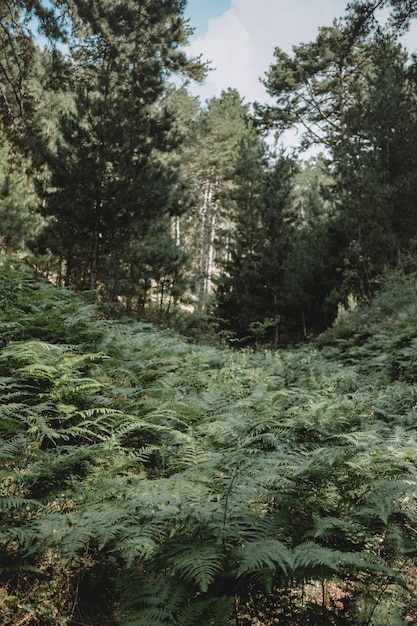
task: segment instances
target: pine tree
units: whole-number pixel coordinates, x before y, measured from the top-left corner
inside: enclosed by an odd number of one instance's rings
[[[332,217],[328,224],[328,250],[334,261],[326,263],[329,273],[325,281],[330,291],[323,299],[330,301],[345,297],[350,291],[359,297],[370,298],[374,289],[375,281],[386,265],[394,265],[401,250],[407,247],[414,236],[415,176],[415,157],[411,148],[416,134],[416,105],[415,88],[409,72],[405,53],[391,36],[361,30],[354,39],[348,20],[320,30],[316,41],[294,48],[293,58],[277,50],[277,61],[271,68],[267,81],[271,94],[276,97],[277,105],[265,112],[265,120],[274,120],[282,128],[301,123],[306,129],[304,146],[318,143],[323,145],[330,159],[334,182],[328,186],[333,205]]]
[[[224,255],[231,219],[227,209],[223,207],[223,197],[229,189],[232,165],[235,153],[241,139],[247,135],[251,124],[248,105],[244,104],[238,92],[233,89],[228,89],[218,98],[212,98],[193,120],[182,155],[184,177],[190,190],[193,202],[179,222],[183,240],[191,251],[192,269],[196,286],[196,309],[199,315],[207,313],[210,298],[213,294],[215,279],[225,259]]]
[[[285,300],[284,287],[284,264],[289,244],[289,230],[286,222],[291,204],[292,182],[294,162],[281,154],[271,165],[262,140],[253,129],[250,136],[241,142],[231,178],[233,186],[229,196],[233,207],[233,225],[228,252],[228,260],[218,284],[217,303],[217,313],[241,339],[252,331],[256,336],[261,329],[274,328],[274,345],[279,343],[279,324]]]
[[[4,252],[8,253],[24,251],[28,254],[28,244],[41,231],[44,224],[42,219],[37,211],[39,200],[31,171],[31,161],[16,151],[3,134],[0,138],[0,249]]]
[[[327,327],[333,316],[332,304],[328,302],[328,294],[336,290],[341,280],[338,272],[339,254],[334,237],[336,208],[334,198],[336,185],[331,163],[321,154],[301,164],[295,173],[293,201],[289,218],[290,233],[289,237],[290,243],[284,265],[285,318],[288,326],[297,336],[306,338],[310,335]]]
[[[174,71],[196,76],[202,67],[187,59],[179,46],[185,42],[187,33],[182,19],[183,3],[172,0],[156,8],[149,2],[138,7],[135,3],[91,3],[82,15],[84,19],[80,33],[80,43],[73,48],[75,96],[75,109],[61,117],[62,138],[56,153],[50,155],[49,163],[52,173],[52,188],[47,198],[46,214],[54,217],[50,231],[48,245],[65,263],[65,281],[81,288],[105,285],[106,299],[113,300],[118,292],[117,283],[130,271],[132,242],[146,238],[152,225],[169,213],[178,211],[178,195],[175,188],[178,176],[173,163],[163,157],[176,147],[176,140],[171,131],[172,122],[170,113],[160,103],[166,84],[166,78]]]

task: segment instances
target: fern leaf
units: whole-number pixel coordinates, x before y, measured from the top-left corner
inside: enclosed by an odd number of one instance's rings
[[[136,559],[148,559],[157,551],[158,545],[154,538],[139,533],[138,529],[134,528],[128,533],[124,534],[123,539],[120,545],[120,551],[121,555],[125,561],[128,568],[132,566]]]
[[[346,571],[362,572],[367,571],[374,574],[383,573],[387,574],[400,583],[402,579],[398,574],[384,563],[383,559],[373,554],[362,552],[343,552],[339,550],[335,550],[321,546],[312,542],[308,542],[298,546],[293,550],[294,556],[294,574],[301,578],[308,576],[313,577],[318,575],[330,578],[334,575],[341,572]]]
[[[239,552],[240,565],[237,571],[237,576],[239,577],[267,568],[274,572],[278,569],[287,577],[293,566],[293,557],[290,550],[280,541],[272,539],[258,539],[246,543]]]
[[[215,625],[219,624],[227,624],[233,611],[233,598],[225,596],[222,597],[202,598],[201,599],[189,601],[178,609],[176,616],[175,626],[194,626],[197,624],[211,624]]]
[[[170,552],[166,560],[181,577],[199,586],[202,592],[206,592],[215,578],[223,569],[224,558],[224,553],[218,545],[212,544],[184,544]]]
[[[38,509],[44,506],[39,501],[32,499],[13,497],[8,497],[0,496],[0,511],[19,511],[23,509],[23,513],[28,513],[29,510]]]
[[[293,551],[294,559],[293,569],[296,574],[299,570],[302,572],[310,572],[312,576],[316,570],[326,572],[331,576],[331,574],[337,572],[340,566],[340,552],[329,548],[324,547],[312,542],[307,542],[295,547]]]

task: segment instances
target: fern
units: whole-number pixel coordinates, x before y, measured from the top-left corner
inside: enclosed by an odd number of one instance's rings
[[[185,544],[170,550],[166,560],[180,576],[186,580],[198,586],[202,592],[206,592],[213,581],[219,573],[223,571],[224,555],[220,545],[205,543],[201,545],[191,544],[189,545]]]
[[[243,576],[258,570],[269,569],[274,573],[277,569],[284,574],[284,578],[288,578],[290,572],[293,568],[293,559],[291,551],[281,542],[277,540],[265,538],[261,538],[247,543],[241,548],[241,552],[239,560],[240,565],[237,571],[237,577]]]
[[[9,270],[14,302],[4,305],[0,322],[6,330],[8,344],[0,352],[0,550],[4,577],[13,572],[18,561],[25,567],[43,563],[47,553],[66,566],[77,568],[80,582],[101,569],[115,578],[114,602],[122,606],[116,623],[179,626],[228,624],[233,614],[246,611],[259,620],[252,605],[257,602],[263,620],[309,620],[308,607],[296,602],[307,579],[313,587],[329,580],[358,598],[357,608],[375,578],[385,581],[387,611],[391,610],[389,593],[405,583],[399,573],[415,554],[416,510],[415,424],[414,347],[409,322],[400,321],[396,338],[381,329],[359,346],[354,336],[338,347],[315,348],[310,346],[263,355],[191,346],[172,333],[158,331],[149,324],[98,321],[99,311],[70,292],[56,290],[25,273],[21,288],[14,288],[13,270]],[[336,607],[325,609],[334,621],[345,619]],[[385,358],[377,358],[382,346]],[[296,607],[289,613],[290,600]]]
[[[169,576],[149,581],[144,577],[136,576],[122,584],[123,595],[129,598],[124,604],[123,611],[131,616],[121,622],[121,626],[148,626],[149,624],[173,626],[193,626],[197,624],[226,624],[233,608],[233,599],[224,595],[212,598],[201,596],[197,596],[190,600],[188,588]]]

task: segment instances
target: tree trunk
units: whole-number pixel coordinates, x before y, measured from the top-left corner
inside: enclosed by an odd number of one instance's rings
[[[214,246],[217,217],[216,214],[216,203],[214,199],[214,189],[215,185],[212,180],[207,180],[205,184],[203,203],[201,209],[201,245],[200,268],[200,282],[198,308],[198,313],[203,315],[206,311],[208,295],[212,292],[212,278],[213,264],[215,251]]]

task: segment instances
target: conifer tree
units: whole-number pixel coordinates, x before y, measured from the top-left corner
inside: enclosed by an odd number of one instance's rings
[[[305,128],[304,147],[317,143],[323,146],[331,160],[334,182],[329,188],[333,204],[332,220],[328,224],[328,247],[334,262],[326,263],[330,273],[324,281],[330,290],[327,296],[334,300],[350,292],[368,299],[373,292],[374,282],[385,266],[395,264],[399,254],[415,235],[415,155],[410,146],[415,142],[416,124],[416,106],[415,85],[408,68],[406,55],[392,36],[372,33],[367,30],[359,31],[352,40],[351,23],[347,20],[319,30],[318,38],[313,43],[295,46],[293,58],[278,49],[266,83],[271,93],[276,99],[276,105],[264,110],[264,120],[284,128],[299,124]]]
[[[235,163],[232,177],[233,187],[229,195],[234,225],[231,232],[227,263],[218,282],[217,303],[217,313],[240,338],[249,335],[252,328],[256,336],[264,323],[266,329],[274,328],[274,345],[279,343],[279,324],[285,302],[284,285],[284,264],[289,244],[289,231],[286,221],[291,208],[292,184],[294,162],[289,158],[281,155],[271,164],[262,140],[253,129],[249,136],[241,141]]]
[[[7,253],[19,252],[27,249],[27,245],[42,228],[43,222],[37,211],[38,199],[33,178],[30,174],[31,164],[29,159],[14,151],[13,147],[4,135],[0,135],[0,249]]]
[[[193,272],[196,285],[196,309],[199,314],[207,313],[210,296],[214,291],[215,279],[225,260],[224,252],[232,219],[227,207],[223,204],[223,197],[227,194],[231,184],[232,166],[237,148],[242,138],[248,135],[251,124],[248,106],[235,89],[228,89],[218,98],[212,98],[194,119],[182,155],[185,178],[193,198],[192,204],[180,222],[183,240],[191,251]]]
[[[66,284],[74,283],[81,288],[104,285],[107,299],[112,301],[118,292],[117,284],[124,280],[134,257],[130,252],[133,242],[145,239],[152,224],[179,210],[177,189],[178,177],[174,165],[164,158],[178,144],[171,131],[172,117],[160,103],[169,76],[176,71],[195,77],[201,76],[201,64],[188,59],[179,47],[186,42],[187,32],[182,17],[184,3],[173,0],[156,8],[152,3],[92,3],[79,8],[83,22],[79,31],[79,40],[72,49],[74,67],[75,103],[74,110],[62,116],[61,124],[62,136],[56,154],[50,154],[49,165],[52,172],[52,188],[47,198],[46,213],[54,217],[49,234],[48,247],[65,260]]]

